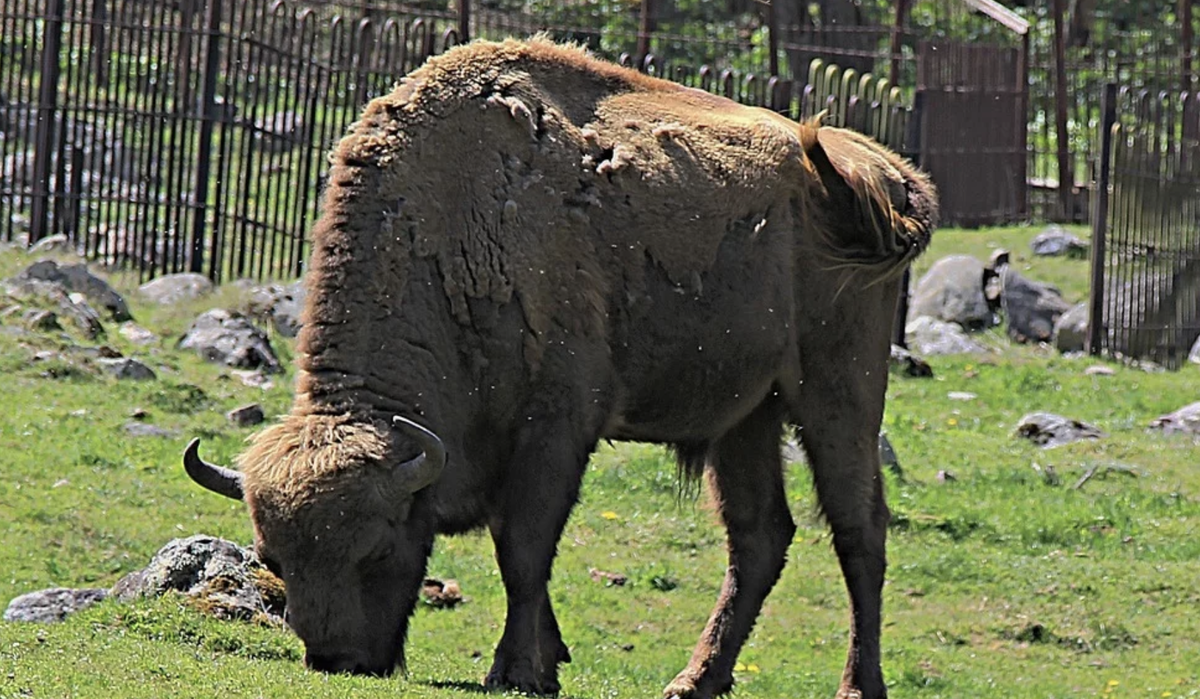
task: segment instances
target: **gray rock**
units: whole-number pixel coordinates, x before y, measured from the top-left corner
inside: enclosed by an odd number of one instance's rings
[[[1107,436],[1103,431],[1092,425],[1056,414],[1045,412],[1033,412],[1022,417],[1016,428],[1015,436],[1028,439],[1046,449],[1085,439],[1099,439]]]
[[[306,298],[306,288],[302,280],[285,286],[277,285],[251,287],[246,304],[247,313],[253,317],[265,322],[269,319],[276,331],[285,337],[296,337],[302,325],[300,318]]]
[[[154,344],[159,339],[156,335],[150,331],[132,322],[125,322],[120,325],[119,331],[121,335],[134,344],[143,346]]]
[[[168,591],[177,591],[195,599],[199,607],[221,618],[251,619],[261,615],[279,621],[283,611],[283,597],[282,584],[267,572],[252,551],[225,540],[205,535],[173,540],[158,551],[145,569],[126,575],[113,588],[112,595],[123,601],[161,595]]]
[[[40,260],[27,268],[13,279],[18,282],[27,280],[47,282],[60,285],[68,291],[82,294],[92,303],[106,310],[112,319],[118,322],[131,320],[132,316],[124,299],[104,280],[90,273],[85,264],[60,265],[53,260]]]
[[[13,599],[7,607],[3,615],[4,621],[17,621],[47,623],[60,622],[71,614],[99,603],[108,597],[108,590],[97,588],[83,589],[52,588],[21,595]]]
[[[152,380],[156,378],[156,374],[152,369],[136,359],[128,358],[102,358],[96,360],[97,364],[108,373],[121,380]]]
[[[82,294],[68,292],[61,284],[34,279],[26,279],[12,278],[3,283],[3,291],[9,296],[20,301],[55,305],[59,315],[70,319],[77,328],[89,339],[94,339],[104,334],[103,322],[96,310],[89,305]]]
[[[896,477],[902,480],[904,479],[904,474],[894,449],[885,433],[881,432],[878,439],[878,450],[881,466],[893,472]]]
[[[1088,253],[1089,248],[1088,243],[1056,226],[1050,226],[1037,235],[1030,243],[1033,254],[1040,256],[1056,256],[1065,255],[1073,257],[1085,257]]]
[[[927,362],[904,348],[893,343],[889,360],[889,366],[907,376],[921,378],[933,377],[933,370]]]
[[[227,419],[240,427],[252,426],[262,423],[265,419],[265,412],[260,404],[255,403],[238,407],[226,413]]]
[[[1064,299],[1058,289],[1051,285],[1030,280],[1019,273],[1011,266],[1004,266],[1000,272],[1002,280],[1002,306],[1007,322],[1007,330],[1009,337],[1018,342],[1049,342],[1053,336],[1055,325],[1061,316],[1071,309],[1071,305]]]
[[[987,348],[967,336],[960,325],[926,316],[920,316],[909,322],[905,328],[907,345],[923,355],[944,355],[988,352]]]
[[[69,238],[64,234],[56,234],[45,237],[39,240],[28,249],[31,255],[43,254],[53,252],[66,252],[71,250]]]
[[[265,333],[240,314],[222,309],[213,309],[198,317],[178,344],[179,349],[193,349],[208,361],[238,368],[261,368],[268,372],[281,372],[282,368]]]
[[[909,314],[910,319],[926,316],[944,321],[956,323],[968,330],[983,329],[996,325],[994,310],[985,295],[985,288],[989,275],[983,263],[971,256],[955,255],[938,260],[918,282],[913,293]]]
[[[142,285],[138,290],[138,295],[150,302],[163,305],[168,305],[197,299],[212,292],[213,286],[211,280],[203,275],[194,273],[180,273],[164,275]]]
[[[50,311],[38,309],[30,309],[24,314],[23,319],[27,327],[33,330],[44,332],[54,331],[62,329],[58,321],[57,315]]]
[[[1052,341],[1056,349],[1062,353],[1083,352],[1088,332],[1088,303],[1080,303],[1061,315],[1055,323],[1053,331]]]
[[[148,437],[173,438],[179,435],[178,430],[171,430],[147,423],[130,421],[124,424],[123,429],[126,433],[134,437]]]
[[[1200,434],[1200,401],[1183,407],[1176,411],[1156,418],[1150,425],[1151,429],[1159,430],[1166,434],[1182,433],[1191,434]]]
[[[1200,364],[1200,336],[1198,336],[1191,348],[1188,359],[1190,363]]]

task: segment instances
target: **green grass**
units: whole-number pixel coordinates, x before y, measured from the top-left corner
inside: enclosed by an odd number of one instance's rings
[[[1016,347],[994,356],[931,358],[936,379],[893,379],[885,426],[904,468],[903,482],[888,474],[889,501],[894,512],[885,600],[884,666],[893,697],[1200,697],[1200,449],[1192,439],[1147,433],[1150,419],[1196,400],[1197,366],[1167,375],[1114,365],[1115,376],[1084,375],[1093,360],[1063,358],[1036,348]],[[153,365],[161,377],[154,383],[120,383],[82,370],[53,380],[26,357],[61,342],[52,336],[31,342],[0,331],[0,366],[6,374],[0,440],[0,601],[47,586],[106,586],[141,566],[171,537],[205,532],[248,543],[251,533],[244,509],[192,485],[179,465],[183,445],[193,434],[205,437],[205,457],[229,463],[250,431],[227,424],[220,413],[244,402],[262,401],[270,417],[287,411],[291,374],[266,391],[244,386],[226,371],[174,350],[174,340],[198,310],[234,300],[228,290],[222,297],[163,311],[132,304],[138,321],[164,338],[148,351],[127,346],[114,328],[106,342]],[[430,574],[458,579],[469,602],[454,610],[418,609],[409,642],[410,676],[385,680],[324,676],[302,670],[299,642],[284,630],[205,618],[173,597],[130,605],[106,603],[53,626],[0,623],[0,697],[475,697],[503,623],[504,596],[487,537],[470,535],[439,540]],[[578,699],[655,696],[685,663],[716,596],[724,566],[723,533],[705,496],[680,500],[673,462],[655,446],[625,444],[602,448],[592,461],[582,496],[561,543],[551,590],[575,661],[562,670],[563,696]],[[844,659],[848,624],[845,592],[826,529],[816,515],[808,472],[797,464],[789,472],[789,492],[799,527],[786,570],[741,657],[737,697],[832,697]],[[1032,277],[1058,283],[1072,301],[1086,294],[1086,261],[1033,259],[1026,251],[1035,228],[941,231],[919,271],[951,251],[986,257],[992,244],[1009,248]],[[1099,424],[1109,438],[1045,451],[1011,437],[1020,415],[1041,408]],[[156,424],[180,431],[176,438],[131,438],[121,428],[138,407]],[[591,580],[590,567],[629,575],[627,586],[613,587]],[[23,253],[0,253],[0,274],[7,276],[29,261]],[[1071,488],[1091,466],[1100,468],[1080,489]],[[977,394],[971,402],[948,398],[952,390]],[[1129,466],[1133,475],[1102,468],[1109,463]],[[1058,485],[1042,477],[1047,468],[1057,473]],[[286,362],[291,349],[276,338]]]

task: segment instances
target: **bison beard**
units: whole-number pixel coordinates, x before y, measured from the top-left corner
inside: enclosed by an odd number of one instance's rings
[[[707,698],[731,689],[736,658],[782,568],[795,528],[784,493],[780,438],[785,423],[799,428],[845,578],[852,610],[851,643],[838,697],[884,698],[879,644],[887,517],[876,445],[886,390],[889,341],[900,272],[926,247],[936,219],[935,193],[928,180],[896,155],[852,132],[806,124],[597,61],[578,49],[538,41],[471,44],[430,60],[387,96],[372,101],[335,150],[322,216],[315,227],[303,329],[298,340],[297,398],[290,415],[256,436],[236,471],[204,464],[191,446],[184,462],[197,483],[248,503],[259,554],[287,582],[290,623],[306,645],[308,666],[323,671],[386,674],[403,661],[404,635],[435,535],[488,527],[506,590],[509,611],[486,684],[548,694],[559,690],[558,666],[570,659],[546,590],[555,549],[578,492],[588,458],[600,438],[649,441],[673,446],[686,476],[705,476],[727,530],[729,563],[721,595],[686,668],[665,688],[667,697]]]

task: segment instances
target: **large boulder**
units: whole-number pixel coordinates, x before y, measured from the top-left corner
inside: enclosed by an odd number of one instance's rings
[[[71,614],[101,602],[109,596],[109,590],[100,588],[77,589],[61,588],[51,588],[21,595],[13,599],[6,608],[2,618],[6,621],[52,623],[61,621]]]
[[[214,309],[204,313],[195,320],[185,335],[178,343],[178,348],[194,350],[208,361],[238,368],[251,369],[260,368],[270,373],[281,372],[282,368],[266,334],[254,325],[242,314],[221,309]]]
[[[1007,323],[1007,330],[1009,337],[1018,342],[1049,342],[1053,336],[1055,325],[1061,316],[1071,309],[1071,305],[1063,298],[1060,291],[1052,285],[1034,281],[1023,276],[1010,265],[1005,265],[999,271],[1002,281],[1001,304]]]
[[[88,302],[82,293],[69,293],[61,283],[17,277],[5,281],[1,286],[4,293],[13,299],[27,303],[54,306],[59,316],[69,318],[77,329],[88,339],[95,339],[106,333],[100,315]]]
[[[64,265],[59,265],[55,260],[45,259],[32,264],[11,280],[17,283],[28,281],[46,282],[59,285],[67,291],[82,294],[90,302],[107,311],[112,320],[122,322],[133,319],[124,298],[104,280],[92,274],[84,263]]]
[[[194,300],[212,292],[213,285],[210,279],[204,275],[193,273],[181,273],[164,275],[142,285],[138,290],[139,296],[155,304],[168,305]]]
[[[118,600],[127,601],[141,597],[158,596],[170,591],[177,591],[193,599],[194,606],[221,618],[251,619],[264,617],[276,620],[281,618],[284,605],[284,593],[282,583],[268,572],[252,551],[225,540],[205,535],[197,535],[186,538],[172,540],[157,552],[146,568],[126,575],[112,588],[112,593]]]
[[[251,316],[264,322],[269,320],[275,329],[284,337],[296,337],[302,325],[301,316],[306,298],[306,288],[302,280],[286,285],[276,285],[251,287],[246,305],[247,311]]]
[[[1055,323],[1052,338],[1055,348],[1062,353],[1084,352],[1086,339],[1088,334],[1088,321],[1089,311],[1087,303],[1080,303],[1061,315]]]
[[[943,355],[987,352],[987,348],[967,336],[960,325],[927,316],[920,316],[909,322],[905,327],[907,345],[921,355]]]
[[[968,330],[984,329],[996,325],[995,314],[985,295],[985,287],[989,275],[983,263],[974,257],[963,255],[955,255],[939,259],[918,282],[913,292],[909,313],[910,319],[926,316],[944,321],[956,323]]]
[[[1060,256],[1083,257],[1087,255],[1089,248],[1088,243],[1057,226],[1050,226],[1034,237],[1030,244],[1033,254],[1040,256]]]

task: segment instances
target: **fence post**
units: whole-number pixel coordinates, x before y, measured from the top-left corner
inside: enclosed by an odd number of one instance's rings
[[[903,150],[907,152],[914,165],[920,166],[921,154],[921,128],[924,105],[924,93],[919,91],[914,94],[912,110],[906,134],[896,136],[898,141],[901,137],[907,142],[903,144]],[[900,282],[900,289],[895,316],[893,322],[893,344],[907,349],[906,336],[906,324],[909,311],[911,283],[911,266],[905,269]]]
[[[191,273],[203,273],[205,228],[214,125],[217,118],[215,103],[216,84],[220,68],[220,36],[221,0],[208,0],[206,12],[206,40],[204,74],[202,80],[201,115],[201,130],[198,144],[191,251],[188,268]],[[218,260],[210,260],[209,276],[215,278]]]
[[[1192,0],[1179,0],[1178,14],[1181,27],[1181,45],[1182,51],[1181,62],[1182,92],[1194,92],[1196,88],[1192,71],[1195,48],[1193,27]]]
[[[1085,343],[1085,351],[1091,356],[1100,355],[1103,343],[1103,310],[1106,298],[1105,277],[1106,240],[1112,153],[1112,133],[1116,118],[1117,84],[1107,82],[1102,99],[1101,148],[1097,178],[1095,207],[1093,217],[1091,253],[1091,273],[1089,301],[1088,333]]]
[[[1071,200],[1073,185],[1069,148],[1067,90],[1065,38],[1064,24],[1065,0],[1053,0],[1053,13],[1055,52],[1055,113],[1058,168],[1058,196],[1061,218],[1068,221],[1071,213]]]
[[[470,39],[470,0],[458,0],[457,4],[458,8],[458,24],[459,40],[461,44],[469,43]]]
[[[909,8],[910,0],[897,0],[895,4],[895,14],[890,43],[889,82],[897,86],[900,82],[900,56],[902,48],[902,35],[903,27]]]
[[[645,58],[650,53],[650,28],[653,0],[641,0],[638,36],[637,41],[637,59],[636,66],[640,69]]]
[[[778,17],[776,10],[776,6],[774,2],[768,2],[766,6],[766,18],[768,34],[769,70],[771,76],[779,76],[778,51],[778,40],[779,36]]]
[[[51,196],[50,183],[55,130],[60,131],[66,126],[54,127],[57,122],[57,94],[60,72],[60,59],[65,0],[50,0],[49,11],[43,27],[43,45],[35,137],[34,168],[34,184],[29,239],[27,243],[31,245],[46,235],[49,220],[49,205]]]

